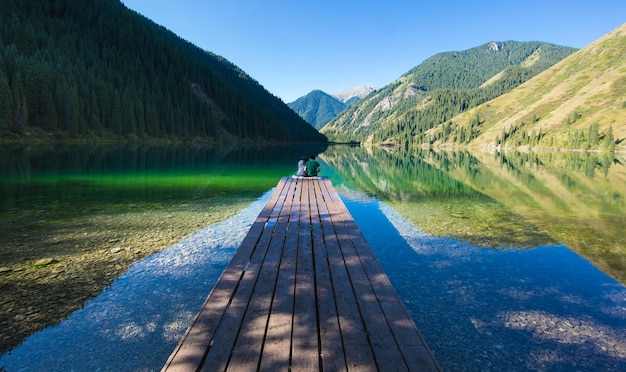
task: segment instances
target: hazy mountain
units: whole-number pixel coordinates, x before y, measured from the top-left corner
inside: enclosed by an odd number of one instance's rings
[[[343,142],[350,141],[380,143],[390,142],[411,145],[430,143],[432,138],[425,136],[425,132],[440,125],[461,112],[497,97],[519,85],[558,62],[575,51],[575,49],[542,42],[527,42],[507,41],[505,42],[491,42],[477,47],[462,51],[440,53],[429,58],[390,84],[371,94],[345,110],[336,118],[325,126],[322,130],[331,140]]]
[[[300,98],[295,101],[287,104],[291,108],[303,118],[317,129],[321,129],[325,125],[333,119],[347,107],[350,106],[377,89],[374,85],[368,84],[363,86],[354,87],[345,91],[331,95],[320,90],[315,90]]]
[[[532,147],[592,149],[600,148],[611,149],[616,147],[625,151],[626,125],[626,23],[510,92],[449,120],[449,133],[461,131],[473,132],[471,145],[491,147],[495,146],[514,147],[526,146]],[[450,135],[437,140],[434,144],[445,144],[454,142]],[[429,134],[437,138],[444,127],[432,129]]]
[[[222,57],[200,49],[146,18],[127,8],[118,0],[65,1],[1,0],[0,15],[0,139],[63,139],[68,138],[126,140],[173,140],[219,142],[326,142],[324,137],[246,73]]]
[[[287,104],[287,105],[315,128],[320,129],[327,123],[333,119],[348,106],[336,98],[320,90],[314,90],[306,95],[297,99],[296,101]]]
[[[377,90],[377,87],[371,84],[367,84],[363,86],[358,86],[338,93],[332,94],[332,96],[349,106],[357,102],[371,93]]]

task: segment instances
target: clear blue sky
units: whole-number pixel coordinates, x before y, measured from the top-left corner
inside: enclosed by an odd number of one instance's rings
[[[528,0],[522,1],[458,0],[233,0],[121,0],[125,5],[201,48],[222,56],[238,66],[272,93],[288,103],[317,88],[331,94],[368,83],[383,87],[436,53],[468,49],[492,41],[545,41],[560,45],[582,48],[626,22],[626,0]]]

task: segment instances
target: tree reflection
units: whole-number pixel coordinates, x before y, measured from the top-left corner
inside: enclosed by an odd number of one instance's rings
[[[561,242],[622,282],[626,281],[626,239],[621,232],[626,230],[626,204],[625,200],[626,168],[622,161],[606,154],[542,152],[534,153],[471,153],[467,151],[437,151],[430,149],[399,149],[332,146],[320,157],[338,172],[334,184],[346,183],[348,187],[357,188],[388,203],[406,218],[426,232],[441,236],[448,235],[485,247],[530,247]]]

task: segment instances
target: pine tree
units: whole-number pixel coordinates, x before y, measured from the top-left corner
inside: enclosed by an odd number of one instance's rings
[[[81,130],[80,123],[79,96],[77,87],[71,87],[67,92],[65,100],[65,119],[66,121],[65,125],[70,134],[77,136],[83,134]]]
[[[14,119],[14,106],[12,94],[9,84],[8,80],[3,70],[0,67],[0,133],[7,133],[13,125]]]
[[[604,147],[608,149],[606,150],[613,151],[614,151],[616,146],[615,142],[615,138],[613,132],[613,128],[611,124],[604,138]]]
[[[123,122],[123,112],[122,114],[123,107],[119,95],[113,99],[113,103],[111,109],[111,114],[109,122],[110,122],[110,128],[111,132],[115,135],[122,135]]]
[[[28,123],[29,119],[29,115],[28,106],[23,86],[21,73],[18,73],[15,79],[13,90],[13,99],[15,112],[13,125],[11,129],[12,132],[18,134],[23,134]]]
[[[599,131],[599,127],[597,122],[595,122],[589,127],[588,132],[588,134],[587,139],[589,147],[592,148],[596,147],[598,145],[600,136]]]

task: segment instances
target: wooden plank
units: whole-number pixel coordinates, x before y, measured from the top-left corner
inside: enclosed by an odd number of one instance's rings
[[[378,261],[374,257],[364,238],[353,219],[346,221],[347,230],[352,233],[352,239],[355,244],[357,252],[362,259],[363,267],[381,306],[384,315],[398,345],[405,361],[410,370],[434,370],[438,368],[426,343],[396,293]],[[364,257],[372,257],[373,259]]]
[[[374,335],[372,342],[377,361],[387,367],[401,369],[407,368],[411,370],[435,370],[439,369],[430,351],[397,295],[379,263],[374,256],[354,220],[345,208],[340,215],[340,219],[344,221],[345,231],[352,242],[352,248],[347,251],[351,258],[360,262],[350,266],[358,281],[354,284],[358,292],[357,298],[367,301],[360,302],[364,313],[364,320],[369,334]],[[343,225],[337,219],[334,224],[341,230]],[[398,349],[390,346],[390,342],[396,342]],[[337,199],[339,194],[331,193],[332,198]],[[371,285],[371,290],[365,290],[367,284]],[[396,353],[401,352],[401,357]]]
[[[374,254],[361,258],[358,254],[354,245],[353,236],[356,232],[347,228],[346,221],[351,218],[346,208],[342,208],[332,221],[340,238],[340,245],[356,297],[358,301],[358,306],[378,365],[395,370],[408,370],[403,357],[387,324],[386,319],[368,277],[364,271],[362,259],[369,260],[374,259]]]
[[[292,233],[298,229],[297,218],[300,212],[300,204],[292,206],[288,227],[288,232],[285,242],[285,247],[278,274],[278,278],[272,301],[272,305],[262,355],[260,370],[277,370],[282,369],[290,364],[292,326],[295,280],[298,234]]]
[[[274,292],[279,272],[280,260],[283,255],[284,240],[287,234],[288,214],[284,213],[293,207],[292,198],[288,198],[285,203],[276,225],[269,248],[262,264],[259,276],[256,280],[252,296],[249,301],[248,306],[229,365],[229,369],[238,370],[254,370],[258,365],[260,358]]]

